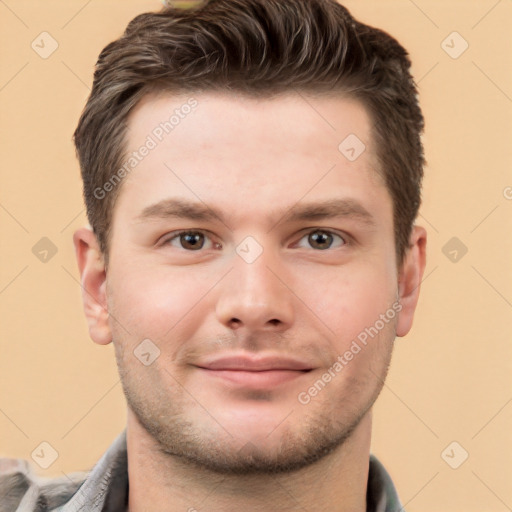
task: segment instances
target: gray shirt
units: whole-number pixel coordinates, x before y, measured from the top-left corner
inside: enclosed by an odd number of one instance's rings
[[[91,471],[79,472],[56,478],[46,478],[36,475],[29,462],[23,459],[0,458],[0,512],[126,512],[128,500],[128,485],[126,429],[117,437]],[[367,493],[367,512],[404,512],[390,476],[372,453],[370,460]]]

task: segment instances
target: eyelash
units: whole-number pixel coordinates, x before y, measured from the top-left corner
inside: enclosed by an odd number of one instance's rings
[[[318,228],[312,228],[302,235],[299,241],[313,233],[321,233],[340,238],[344,242],[340,247],[350,245],[352,241],[348,235],[341,235],[331,230]],[[212,239],[207,234],[207,233],[201,230],[181,230],[169,234],[161,243],[162,246],[169,245],[173,240],[178,239],[180,236],[188,234],[199,234],[203,235],[207,238]],[[181,249],[187,252],[201,252],[202,248],[194,251],[181,247]],[[319,252],[334,250],[330,247],[326,249],[315,249]],[[215,245],[220,245],[218,243],[211,241]],[[339,248],[338,246],[333,249]]]

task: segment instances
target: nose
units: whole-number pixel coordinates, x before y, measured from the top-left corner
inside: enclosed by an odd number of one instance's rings
[[[236,254],[234,256],[234,268],[220,284],[220,293],[216,306],[216,314],[219,321],[230,329],[239,329],[244,328],[251,332],[260,331],[268,331],[281,332],[290,328],[294,320],[293,293],[286,282],[286,278],[284,270],[276,257],[271,258],[265,250],[256,261],[249,263]]]

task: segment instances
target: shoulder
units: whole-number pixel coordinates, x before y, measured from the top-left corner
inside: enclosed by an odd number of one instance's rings
[[[42,477],[36,474],[34,469],[30,462],[24,459],[6,458],[0,457],[0,512],[32,512],[45,510],[49,511],[67,502],[78,490],[87,477],[88,472],[78,472],[53,478]]]

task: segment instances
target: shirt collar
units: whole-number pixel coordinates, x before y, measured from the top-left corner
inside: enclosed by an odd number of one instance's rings
[[[117,437],[91,471],[81,487],[71,500],[57,510],[61,512],[125,512],[128,501],[128,469],[126,435],[126,428]]]

